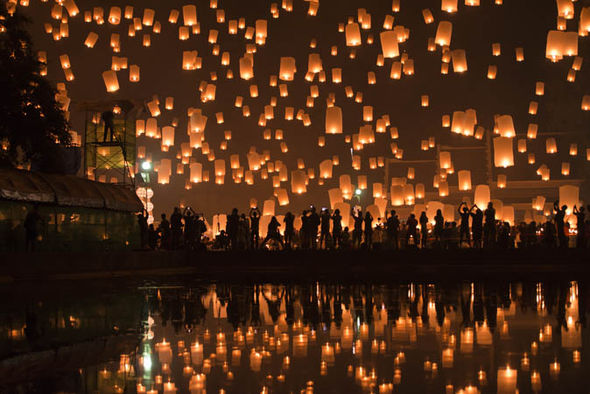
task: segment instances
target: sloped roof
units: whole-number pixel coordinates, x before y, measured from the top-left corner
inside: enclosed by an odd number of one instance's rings
[[[142,203],[131,188],[125,186],[101,183],[70,175],[45,174],[9,168],[0,168],[0,199],[44,203],[50,203],[62,206],[71,206],[91,208],[103,208],[121,211],[136,212],[142,210]]]

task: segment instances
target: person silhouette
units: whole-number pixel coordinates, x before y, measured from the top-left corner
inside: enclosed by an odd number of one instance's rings
[[[585,213],[585,209],[583,205],[579,208],[574,204],[573,212],[577,219],[577,231],[576,248],[585,248],[586,238]]]
[[[420,238],[420,244],[421,248],[426,248],[427,246],[428,232],[428,218],[425,211],[422,211],[420,216],[419,219],[421,240]]]
[[[372,244],[373,228],[372,223],[374,219],[369,211],[366,211],[365,217],[364,220],[364,228],[365,242],[367,249],[371,249],[372,248]]]
[[[352,248],[359,248],[362,241],[362,235],[363,217],[361,208],[357,212],[353,207],[352,211],[352,215],[354,222],[354,226],[352,236]]]
[[[109,136],[109,141],[113,142],[114,136],[113,138],[114,128],[114,114],[112,110],[106,110],[108,111],[104,111],[101,115],[101,119],[104,125],[104,127],[103,142],[107,142],[107,133]]]
[[[340,211],[339,209],[335,209],[335,210],[331,218],[332,218],[333,225],[332,230],[333,242],[334,248],[338,248],[340,247],[340,243],[342,232],[342,216],[340,215]]]
[[[329,209],[323,207],[320,217],[320,235],[319,248],[327,249],[328,247],[330,235],[330,223],[331,215]]]
[[[399,230],[400,222],[395,210],[391,210],[390,215],[386,221],[386,227],[388,239],[391,244],[396,251],[399,247]]]
[[[434,218],[435,221],[434,230],[435,239],[438,244],[442,243],[441,242],[442,237],[444,229],[444,218],[440,209],[437,209],[436,214]]]
[[[250,242],[251,248],[256,249],[258,248],[259,240],[259,226],[261,213],[257,206],[250,210],[249,214],[250,220]]]
[[[37,242],[39,237],[40,229],[40,225],[42,221],[41,215],[39,213],[38,209],[38,205],[35,204],[30,212],[27,213],[24,223],[25,233],[25,247],[26,251],[35,251]]]
[[[278,229],[280,227],[280,223],[278,221],[274,215],[268,225],[267,231],[267,235],[263,241],[261,245],[261,249],[265,246],[268,241],[273,240],[277,241],[281,246],[283,248],[284,246],[282,238]]]
[[[240,219],[237,208],[233,208],[231,214],[227,218],[227,222],[226,231],[230,241],[230,248],[236,250],[238,247],[238,236]]]
[[[166,219],[166,214],[162,213],[164,214],[161,214],[161,221],[159,225],[157,230],[160,235],[161,241],[161,249],[170,249],[170,222]]]
[[[473,244],[476,248],[482,248],[483,224],[483,213],[479,207],[475,203],[471,208],[469,212],[472,219]]]
[[[555,218],[554,216],[555,225],[557,232],[559,247],[562,248],[568,248],[568,239],[565,233],[565,218],[567,207],[567,205],[563,205],[560,209],[559,205],[559,201],[555,201],[554,204]]]
[[[406,224],[407,228],[405,243],[406,249],[409,245],[410,239],[413,239],[414,243],[414,246],[417,246],[418,240],[417,228],[418,222],[415,217],[415,213],[412,213],[407,220]]]
[[[461,219],[460,224],[460,234],[459,245],[461,248],[464,238],[468,244],[471,248],[471,243],[469,227],[469,221],[470,215],[468,206],[465,202],[461,202],[458,209],[459,214]]]
[[[295,217],[290,211],[285,214],[283,221],[285,224],[285,229],[284,234],[285,240],[285,244],[287,248],[291,248],[292,246],[293,239],[294,233],[294,223]]]
[[[496,211],[494,207],[492,202],[488,202],[487,208],[484,212],[485,221],[483,230],[484,232],[484,247],[494,247],[496,240],[496,226],[495,217]]]
[[[178,207],[174,207],[173,213],[170,217],[171,235],[171,245],[172,249],[177,249],[180,244],[180,240],[182,236],[182,215]]]
[[[316,249],[317,247],[317,240],[318,228],[320,225],[320,217],[316,211],[316,210],[315,206],[312,206],[310,210],[309,221],[310,240],[312,249]]]

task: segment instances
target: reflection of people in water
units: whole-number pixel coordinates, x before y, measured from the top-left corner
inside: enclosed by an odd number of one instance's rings
[[[274,324],[278,321],[280,314],[280,308],[285,291],[286,290],[282,289],[280,294],[276,299],[268,298],[265,293],[266,292],[262,292],[262,294],[267,303],[268,307],[269,313]]]

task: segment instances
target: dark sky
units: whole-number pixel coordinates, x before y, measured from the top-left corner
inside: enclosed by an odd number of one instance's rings
[[[248,149],[254,145],[259,153],[267,149],[271,151],[271,160],[282,160],[293,171],[298,157],[304,159],[306,167],[314,167],[317,175],[319,162],[335,155],[340,156],[340,166],[334,168],[334,176],[319,187],[317,179],[309,181],[308,192],[301,196],[292,195],[289,181],[281,186],[289,191],[291,204],[278,211],[299,210],[313,202],[320,206],[328,205],[328,189],[338,186],[338,175],[351,173],[354,184],[358,173],[369,175],[369,182],[383,182],[384,169],[369,170],[369,157],[392,157],[389,133],[376,135],[376,142],[362,149],[362,171],[351,170],[350,145],[344,142],[344,136],[356,133],[362,124],[362,106],[373,105],[375,120],[387,113],[401,136],[397,142],[407,160],[434,159],[436,150],[420,151],[420,141],[434,135],[438,143],[465,146],[482,145],[481,141],[456,135],[441,126],[441,115],[472,108],[477,111],[478,125],[492,130],[494,113],[513,115],[518,138],[524,137],[529,123],[538,123],[539,133],[572,132],[557,137],[559,154],[550,156],[545,153],[545,136],[528,142],[528,151],[536,153],[537,161],[533,166],[527,164],[527,155],[515,152],[515,167],[495,170],[495,174],[507,174],[509,180],[536,180],[535,170],[544,163],[551,167],[551,179],[560,179],[561,161],[571,162],[572,178],[586,178],[588,169],[585,154],[588,138],[589,113],[580,110],[582,96],[590,93],[588,65],[583,63],[574,83],[566,82],[566,76],[572,64],[572,56],[554,64],[545,59],[546,32],[556,28],[557,10],[555,1],[507,0],[500,6],[489,0],[481,0],[480,7],[468,7],[460,0],[458,13],[449,14],[440,10],[440,1],[419,1],[401,0],[401,11],[393,14],[390,1],[322,0],[316,17],[307,15],[308,1],[293,0],[293,12],[285,12],[278,1],[279,19],[273,19],[270,13],[271,1],[218,1],[218,8],[225,11],[225,23],[218,23],[208,1],[190,2],[197,5],[201,33],[185,41],[178,41],[178,28],[182,22],[182,12],[178,24],[169,24],[168,16],[172,8],[180,10],[186,2],[145,0],[122,3],[111,1],[77,1],[81,14],[69,20],[69,37],[56,42],[43,29],[44,23],[59,24],[49,16],[53,3],[33,0],[25,12],[33,20],[30,28],[36,49],[48,51],[49,79],[60,83],[65,79],[59,63],[59,55],[68,53],[76,79],[66,84],[73,102],[128,98],[147,102],[156,93],[162,102],[168,95],[175,98],[175,111],[164,111],[158,119],[159,126],[169,125],[173,117],[179,118],[174,145],[167,154],[159,151],[160,141],[139,137],[136,144],[146,146],[155,161],[165,157],[173,159],[173,173],[176,167],[175,155],[186,140],[187,107],[201,108],[209,118],[205,135],[217,158],[228,159],[224,186],[212,182],[193,185],[192,191],[183,190],[189,167],[183,175],[172,175],[170,186],[154,186],[156,215],[182,202],[210,215],[237,207],[244,211],[251,196],[261,201],[273,195],[272,182],[255,175],[255,185],[233,184],[229,168],[229,155],[238,153],[244,167]],[[385,15],[394,15],[395,23],[410,29],[410,39],[400,45],[400,51],[415,61],[415,75],[392,80],[388,77],[393,59],[386,59],[384,67],[376,67],[377,56],[381,51],[379,38]],[[142,17],[144,8],[153,8],[162,26],[161,34],[153,34],[147,26],[133,38],[126,36],[130,21],[123,19],[119,25],[84,23],[83,13],[95,6],[105,7],[105,19],[111,6],[124,6],[134,5],[134,16]],[[227,21],[244,17],[249,27],[258,19],[268,20],[268,37],[264,46],[258,46],[254,59],[254,78],[248,82],[239,78],[239,59],[245,51],[244,29],[236,35],[228,34]],[[453,22],[451,49],[463,49],[467,52],[468,73],[441,75],[441,50],[427,52],[427,39],[434,36],[440,20]],[[349,59],[344,33],[338,33],[338,24],[357,16],[358,7],[364,7],[372,19],[371,30],[362,30],[364,44],[356,49],[356,59]],[[129,57],[128,63],[141,66],[141,83],[129,83],[127,69],[117,72],[121,89],[113,94],[106,92],[101,73],[110,68],[112,55]],[[344,135],[327,136],[325,148],[318,147],[317,138],[323,135],[326,98],[332,92],[344,114]],[[289,97],[279,98],[278,88],[269,86],[269,75],[278,75],[280,56],[295,56],[298,70],[294,81],[288,83]],[[258,117],[274,95],[278,101],[274,118],[265,128],[283,129],[289,153],[281,153],[278,141],[263,141],[263,128],[257,125]],[[457,170],[472,169],[474,185],[485,182],[482,155],[453,155],[455,175],[449,176],[449,185],[457,185]],[[326,73],[326,83],[304,81],[308,53],[320,53]],[[220,52],[230,51],[234,80],[225,79],[226,67],[220,65],[220,56],[213,56],[207,37],[210,29],[218,29]],[[215,102],[201,103],[197,85],[202,81],[210,81],[210,72],[217,72],[217,93]],[[181,64],[183,50],[197,50],[203,59],[203,69],[183,72]],[[300,121],[284,121],[285,105],[303,109],[311,116],[312,126],[304,127]],[[416,182],[422,182],[431,190],[434,170],[429,166],[416,167]],[[567,31],[577,31],[580,11],[590,1],[575,1],[575,18],[567,22]],[[363,104],[356,103],[345,96],[344,87],[349,85],[363,93]],[[318,85],[320,92],[313,109],[304,107],[311,85]],[[233,105],[236,95],[242,95],[252,114],[248,119]],[[121,53],[113,54],[109,45],[111,32],[121,35]],[[92,50],[82,44],[89,31],[97,32],[101,38]],[[335,67],[343,68],[343,84],[331,84],[331,70]],[[218,150],[225,130],[231,130],[233,138],[225,151]],[[73,129],[83,131],[83,113],[72,113]],[[587,58],[589,38],[579,37],[579,56]],[[196,149],[192,155],[213,173],[213,165]],[[532,99],[539,102],[538,116],[529,116],[527,106]],[[498,66],[498,77],[494,80],[485,79],[490,63]],[[425,7],[433,12],[435,23],[425,24],[421,13]],[[545,81],[545,96],[534,96],[536,81]],[[569,143],[578,143],[579,155],[574,158],[567,155]],[[515,62],[515,47],[524,47],[525,62]],[[249,85],[256,83],[260,91],[259,98],[249,98]],[[151,48],[142,47],[141,40],[143,33],[151,33]],[[392,167],[392,176],[405,176],[407,166]],[[501,44],[501,56],[493,57],[491,46],[496,42]],[[430,107],[420,108],[420,96],[430,95]],[[225,124],[215,125],[215,112],[224,112]],[[368,71],[375,71],[377,84],[367,85]],[[330,47],[338,46],[338,56],[330,56]],[[375,38],[372,45],[365,44],[370,33]],[[318,42],[314,50],[308,46],[313,38]],[[368,195],[365,203],[373,203]]]

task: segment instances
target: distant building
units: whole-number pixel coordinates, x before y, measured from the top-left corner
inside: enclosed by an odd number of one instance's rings
[[[0,251],[15,251],[24,250],[25,242],[24,221],[28,212],[36,205],[41,216],[39,251],[86,251],[131,249],[139,247],[139,231],[136,215],[144,207],[131,187],[97,182],[69,175],[46,174],[8,168],[0,168]]]

